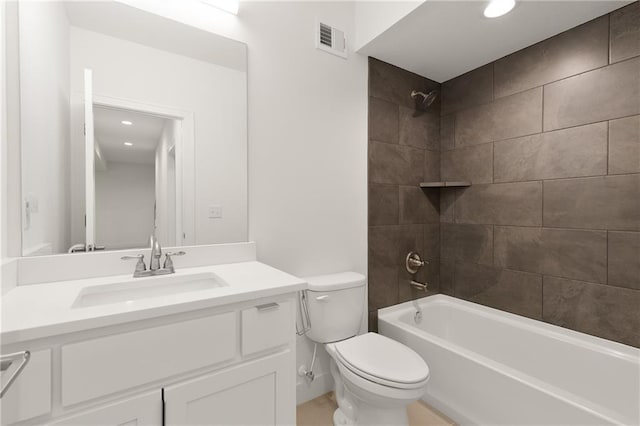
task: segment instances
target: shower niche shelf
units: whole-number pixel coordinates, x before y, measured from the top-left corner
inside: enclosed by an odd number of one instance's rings
[[[430,181],[426,182],[419,183],[421,188],[450,188],[463,187],[467,187],[471,186],[471,182],[463,181]]]

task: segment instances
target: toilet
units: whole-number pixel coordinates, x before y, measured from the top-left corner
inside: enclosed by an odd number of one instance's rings
[[[352,272],[345,272],[336,274],[306,277],[308,285],[307,299],[310,328],[307,335],[312,341],[323,344],[330,357],[330,370],[335,383],[335,393],[338,406],[333,419],[334,425],[408,425],[407,405],[419,399],[425,394],[430,369],[420,355],[401,343],[375,333],[357,334],[360,328],[365,300],[365,276]]]

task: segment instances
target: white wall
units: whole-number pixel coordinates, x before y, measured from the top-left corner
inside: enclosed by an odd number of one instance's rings
[[[82,92],[82,72],[85,67],[93,70],[94,96],[106,96],[176,109],[193,113],[195,126],[195,155],[183,167],[195,169],[195,233],[188,237],[194,244],[205,244],[247,241],[247,232],[246,95],[246,73],[137,44],[78,28],[71,27],[71,89],[74,94]],[[73,124],[73,156],[74,176],[83,176],[81,159],[83,155],[81,124]],[[72,123],[82,122],[80,96],[74,96],[72,103]],[[208,207],[211,203],[221,205],[223,209],[223,219],[208,219]],[[73,203],[76,212],[83,212],[83,204],[79,196]],[[81,178],[72,180],[78,184],[73,194],[82,194]],[[80,235],[79,220],[74,218],[74,236]]]
[[[3,25],[0,31],[0,207],[0,258],[3,259],[7,256],[8,246],[7,232],[8,222],[7,216],[8,202],[8,191],[9,185],[7,185],[8,178],[7,167],[8,163],[7,159],[8,149],[7,111],[9,103],[7,99],[7,71],[6,67],[7,53],[7,38],[8,32],[6,24],[7,11],[5,2],[0,2],[0,21]],[[4,267],[1,271],[0,280],[4,278]]]
[[[169,151],[176,142],[176,122],[173,120],[167,120],[159,143],[155,155],[155,182],[156,204],[156,234],[161,246],[176,246],[176,181],[175,150],[172,155]]]
[[[96,207],[96,241],[110,250],[143,247],[148,245],[150,235],[153,229],[153,214],[155,198],[155,166],[151,164],[139,164],[112,162],[108,162],[106,170],[95,172]]]
[[[20,176],[21,172],[20,145],[20,120],[19,63],[18,10],[16,2],[0,2],[0,16],[3,20],[0,29],[2,44],[0,48],[2,53],[1,90],[2,94],[0,104],[2,115],[0,135],[1,152],[0,159],[0,166],[2,185],[2,208],[0,212],[2,231],[2,258],[21,256],[21,193]]]
[[[244,30],[239,34],[249,45],[249,154],[250,236],[257,244],[259,260],[298,276],[353,270],[366,274],[367,176],[367,59],[351,52],[347,61],[314,48],[314,28],[317,19],[344,30],[350,39],[354,33],[354,3],[301,3],[243,3],[240,18]],[[299,377],[298,402],[329,390],[330,381],[322,383],[328,376],[327,357],[323,356],[317,369],[315,386],[309,387]],[[312,345],[302,337],[298,345],[298,364],[309,363]]]
[[[38,211],[30,213],[30,220],[26,221],[23,213],[23,254],[48,245],[55,252],[66,252],[69,246],[69,39],[69,25],[63,4],[51,2],[19,2],[19,12],[21,117],[23,210],[25,198],[38,205]]]

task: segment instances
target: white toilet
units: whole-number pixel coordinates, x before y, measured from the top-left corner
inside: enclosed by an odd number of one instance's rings
[[[406,406],[424,396],[429,375],[429,368],[423,359],[413,350],[398,342],[373,332],[356,336],[360,327],[364,305],[365,277],[352,271],[337,274],[307,277],[308,287],[308,310],[311,326],[307,336],[315,342],[324,344],[331,358],[331,373],[335,382],[335,393],[339,407],[334,414],[334,425],[408,425]]]

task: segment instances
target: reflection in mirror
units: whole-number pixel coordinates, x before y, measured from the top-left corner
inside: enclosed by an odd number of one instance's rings
[[[95,157],[95,190],[96,210],[95,227],[96,241],[113,249],[126,249],[146,246],[154,224],[157,237],[167,245],[176,245],[176,178],[175,155],[177,132],[180,124],[177,120],[131,111],[96,106],[92,109],[94,113]]]
[[[22,171],[23,256],[34,255],[148,247],[149,235],[155,233],[163,247],[247,241],[247,120],[246,45],[115,1],[77,2],[19,0],[18,5]]]

